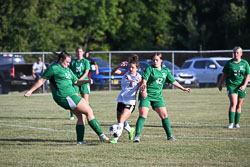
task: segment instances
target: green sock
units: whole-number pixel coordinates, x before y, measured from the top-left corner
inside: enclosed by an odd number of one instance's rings
[[[233,112],[229,111],[229,123],[233,123],[235,118],[235,112]]]
[[[139,117],[136,123],[136,131],[135,135],[140,136],[142,129],[144,125],[144,123],[146,119],[146,118],[139,116]]]
[[[77,142],[82,141],[84,141],[84,137],[85,127],[84,125],[76,125],[76,130],[77,138]]]
[[[74,117],[74,113],[70,111],[70,117]]]
[[[164,119],[162,119],[162,124],[167,136],[168,137],[172,136],[171,127],[170,121],[169,121],[168,117]]]
[[[239,124],[241,113],[236,112],[235,117],[235,124]]]
[[[94,118],[93,120],[92,118],[92,120],[88,122],[91,127],[96,133],[98,136],[102,134],[103,134],[103,132],[98,121]]]

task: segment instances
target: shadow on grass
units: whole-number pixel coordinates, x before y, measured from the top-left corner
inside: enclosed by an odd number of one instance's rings
[[[14,120],[21,119],[34,119],[39,120],[37,119],[42,119],[47,120],[45,119],[52,120],[68,120],[65,118],[54,118],[56,117],[52,118],[48,118],[36,117],[18,117],[14,116],[16,117],[0,117],[0,119],[16,119]]]
[[[74,140],[56,140],[40,139],[26,139],[22,138],[20,139],[0,139],[0,143],[1,141],[5,142],[9,142],[11,143],[1,144],[0,145],[36,145],[34,144],[30,144],[33,143],[44,143],[46,145],[52,145],[48,143],[57,143],[56,145],[60,144],[71,145],[76,145],[76,141]],[[92,146],[99,145],[100,143],[100,141],[98,140],[85,140],[85,142],[86,142],[88,146]],[[15,143],[17,142],[23,142],[21,143]]]

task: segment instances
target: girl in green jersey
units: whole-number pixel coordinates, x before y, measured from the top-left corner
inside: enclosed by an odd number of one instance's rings
[[[222,83],[226,80],[227,93],[229,98],[230,103],[229,110],[229,123],[228,128],[231,129],[234,127],[234,123],[235,121],[235,126],[236,128],[240,128],[239,122],[241,113],[241,107],[244,99],[246,95],[246,89],[248,82],[250,78],[249,65],[247,61],[241,58],[243,53],[242,52],[242,48],[240,47],[235,47],[233,50],[234,54],[234,58],[228,61],[224,67],[223,69],[223,73],[219,81],[218,86],[218,88],[221,92],[222,88]]]
[[[81,97],[76,95],[75,88],[74,90],[73,84],[77,84],[79,83],[78,79],[68,67],[71,61],[71,57],[65,50],[58,55],[58,62],[48,67],[41,77],[27,93],[23,96],[28,97],[48,79],[50,80],[53,98],[57,104],[64,108],[72,111],[76,116],[78,120],[76,124],[77,142],[78,145],[85,145],[84,140],[83,142],[85,128],[84,123],[85,116],[86,116],[89,124],[99,137],[100,141],[107,141],[109,140],[104,134],[97,120],[96,120],[92,110],[88,103],[85,99]]]
[[[77,59],[73,59],[70,64],[69,67],[78,79],[79,81],[84,80],[89,80],[88,76],[90,68],[90,65],[88,60],[83,57],[84,53],[83,48],[80,46],[79,45],[76,49],[76,51]],[[76,93],[80,95],[89,103],[90,86],[89,83],[85,83],[87,84],[79,85],[74,85],[74,87],[76,91]],[[70,120],[74,120],[74,115],[71,111],[70,114]]]
[[[134,142],[140,142],[140,135],[149,111],[150,106],[152,106],[153,110],[155,110],[159,116],[161,118],[163,127],[166,133],[168,141],[169,140],[175,140],[174,136],[172,136],[171,129],[170,120],[169,122],[167,111],[162,95],[162,89],[165,82],[171,83],[178,88],[189,93],[191,92],[191,88],[185,88],[182,86],[176,81],[174,79],[169,70],[165,67],[161,65],[162,63],[162,54],[158,53],[156,53],[151,57],[153,65],[147,67],[143,74],[143,76],[142,85],[140,86],[139,105],[139,117],[136,124],[136,132],[134,140]]]

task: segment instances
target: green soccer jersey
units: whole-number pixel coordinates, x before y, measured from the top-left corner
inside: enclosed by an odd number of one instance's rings
[[[81,58],[83,59],[79,61],[77,60],[72,60],[69,68],[71,69],[74,74],[75,74],[77,78],[79,78],[84,74],[86,70],[90,70],[90,64],[88,60],[84,58]],[[89,79],[88,76],[88,75],[83,79]]]
[[[164,67],[160,70],[151,65],[146,68],[143,74],[143,80],[144,78],[147,82],[147,91],[148,97],[156,98],[157,97],[162,97],[162,89],[164,85],[165,82],[170,83],[176,82],[175,81],[175,80],[171,74],[170,70],[168,68]]]
[[[46,69],[42,76],[42,78],[50,80],[52,94],[54,99],[58,98],[62,98],[73,95],[75,94],[75,90],[72,85],[72,84],[78,80],[77,78],[69,68],[65,68],[63,67],[59,64],[53,64]]]
[[[245,77],[250,74],[249,69],[249,65],[247,61],[243,59],[238,63],[235,63],[233,58],[226,63],[226,64],[223,69],[223,73],[225,73],[227,77],[226,78],[226,85],[229,86],[234,86],[232,87],[238,86],[242,86],[240,85],[244,84]]]

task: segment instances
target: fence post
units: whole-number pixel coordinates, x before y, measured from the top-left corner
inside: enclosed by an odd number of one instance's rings
[[[173,70],[175,70],[174,67],[175,63],[174,58],[174,52],[172,52],[172,74],[174,78],[175,71]],[[174,89],[174,85],[172,85],[172,89]]]
[[[45,65],[45,55],[46,54],[42,53],[42,61]],[[45,87],[46,83],[45,85],[46,81],[43,85],[42,90],[43,93],[45,93]],[[44,68],[42,72],[43,74],[44,70]]]
[[[111,76],[111,69],[112,71],[111,66],[111,52],[109,52],[109,91],[111,91],[111,81],[112,83]]]

